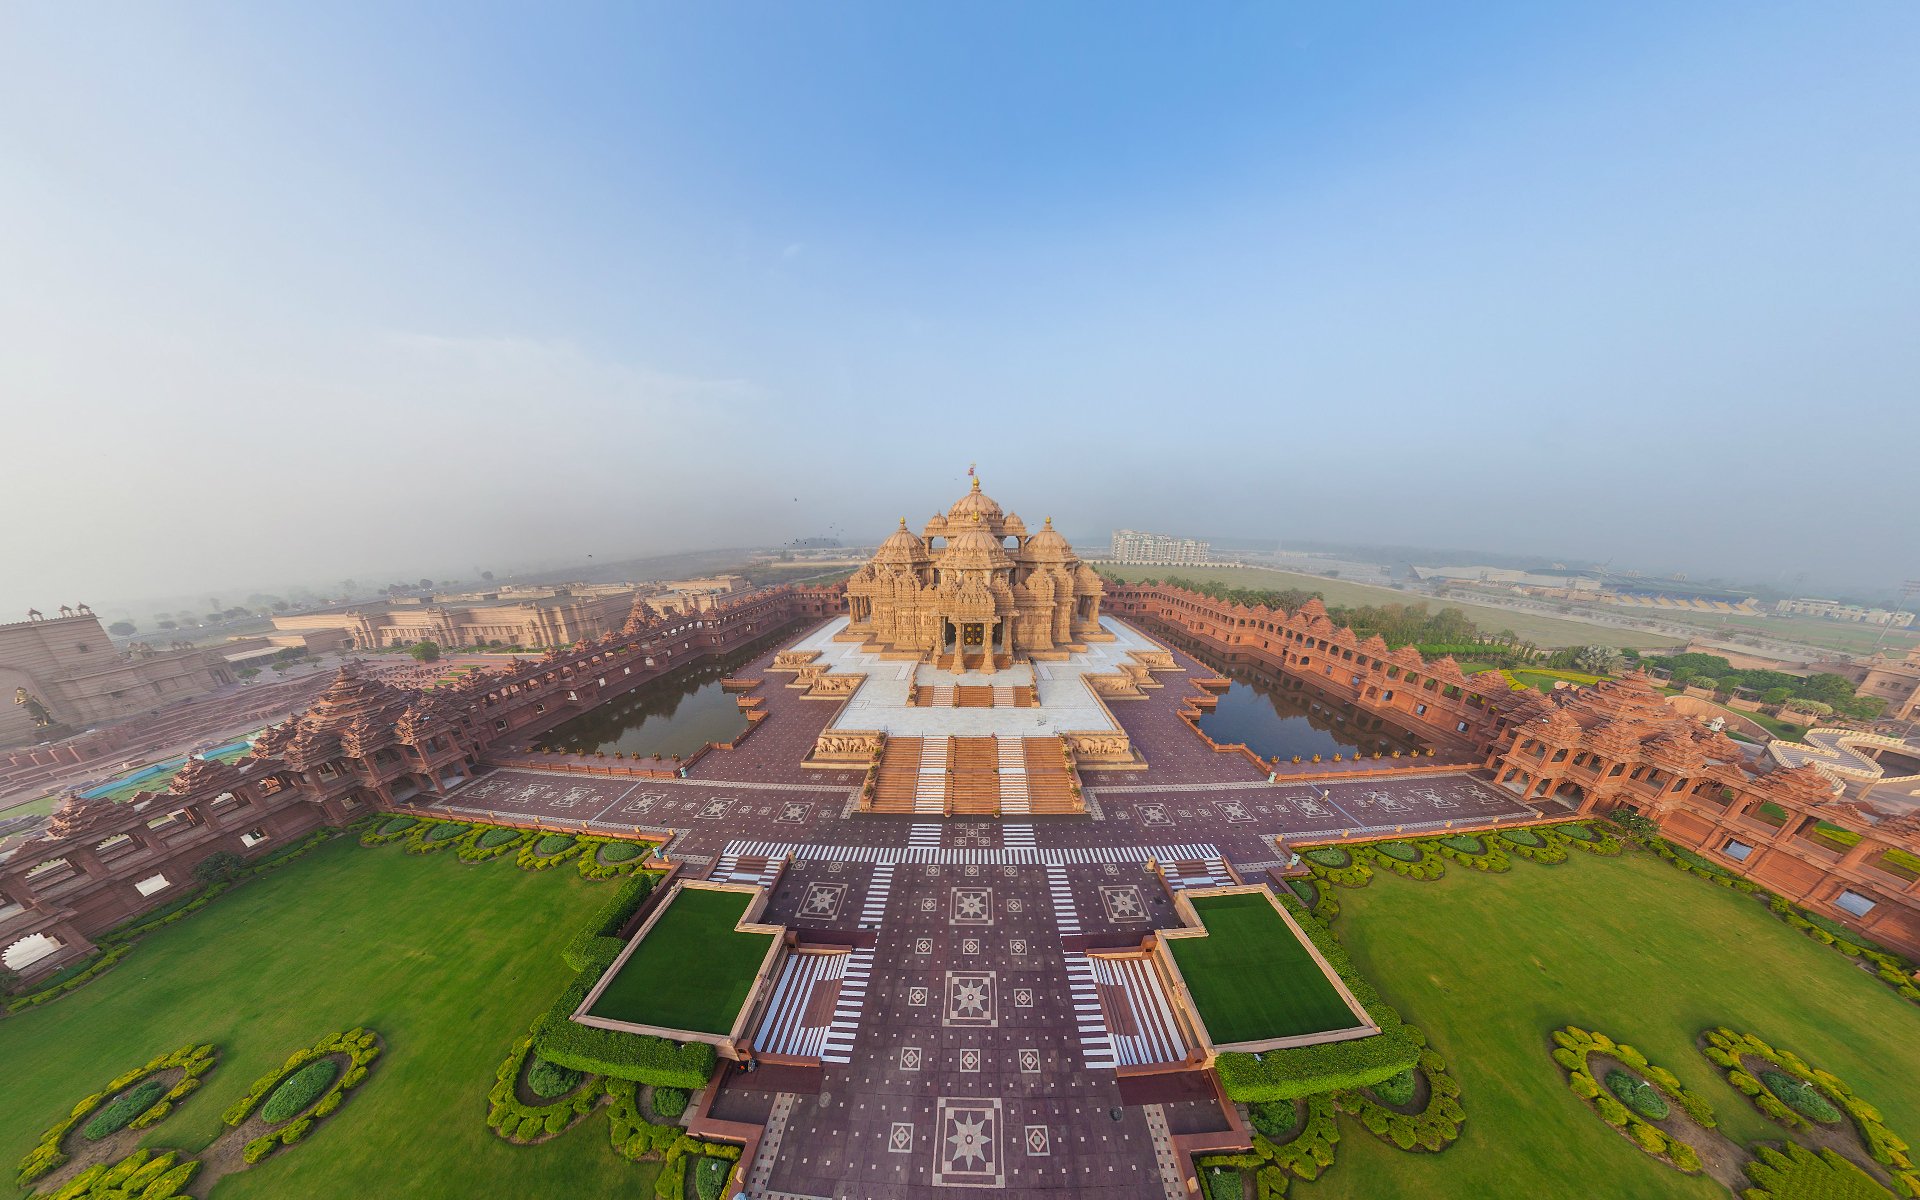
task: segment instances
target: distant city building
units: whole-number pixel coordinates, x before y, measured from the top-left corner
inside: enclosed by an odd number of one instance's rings
[[[1774,613],[1781,615],[1805,615],[1836,621],[1902,628],[1910,628],[1916,620],[1916,614],[1909,611],[1899,611],[1845,604],[1839,601],[1813,598],[1798,598],[1775,602]]]
[[[1114,531],[1111,541],[1110,558],[1117,563],[1152,565],[1192,565],[1211,561],[1211,546],[1209,541],[1124,529]]]

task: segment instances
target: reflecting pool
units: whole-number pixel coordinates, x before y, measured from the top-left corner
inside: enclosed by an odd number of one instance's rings
[[[791,631],[773,633],[718,659],[705,659],[652,681],[555,727],[539,739],[540,744],[554,749],[583,754],[621,752],[631,756],[689,756],[707,742],[729,742],[748,727],[747,717],[737,706],[733,695],[724,691],[720,682],[790,635]],[[775,676],[765,686],[778,686],[786,677]]]

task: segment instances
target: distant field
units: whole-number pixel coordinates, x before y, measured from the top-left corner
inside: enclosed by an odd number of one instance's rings
[[[1868,654],[1882,633],[1877,627],[1835,622],[1800,616],[1770,617],[1727,616],[1723,618],[1706,614],[1682,614],[1672,617],[1660,613],[1663,619],[1675,620],[1696,626],[1705,632],[1747,632],[1850,654]],[[1920,636],[1910,631],[1888,630],[1879,645],[1882,653],[1899,653],[1920,644]]]
[[[1577,620],[1510,611],[1452,599],[1442,600],[1380,587],[1258,567],[1183,568],[1106,565],[1101,570],[1129,582],[1177,576],[1198,582],[1216,582],[1234,588],[1271,589],[1297,588],[1321,593],[1329,606],[1345,606],[1426,603],[1432,612],[1448,606],[1460,609],[1486,634],[1510,628],[1522,639],[1546,647],[1592,644],[1636,648],[1679,646],[1681,639],[1644,631],[1628,630]]]

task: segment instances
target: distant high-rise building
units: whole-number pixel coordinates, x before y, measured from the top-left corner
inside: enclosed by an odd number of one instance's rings
[[[1209,541],[1124,529],[1113,531],[1110,554],[1113,561],[1126,564],[1191,565],[1210,561],[1211,547]]]

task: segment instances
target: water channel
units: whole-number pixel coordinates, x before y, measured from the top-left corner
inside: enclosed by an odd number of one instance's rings
[[[1231,664],[1212,651],[1160,627],[1154,634],[1196,658],[1232,681],[1214,709],[1200,717],[1199,727],[1218,744],[1241,743],[1265,759],[1322,756],[1404,752],[1425,748],[1420,740],[1404,730],[1352,709],[1349,705],[1298,677]]]
[[[766,635],[719,658],[705,658],[637,688],[557,726],[539,739],[542,745],[569,752],[585,754],[622,752],[630,756],[688,756],[707,742],[729,742],[747,728],[748,721],[731,694],[724,691],[720,682],[792,634],[790,628]]]

